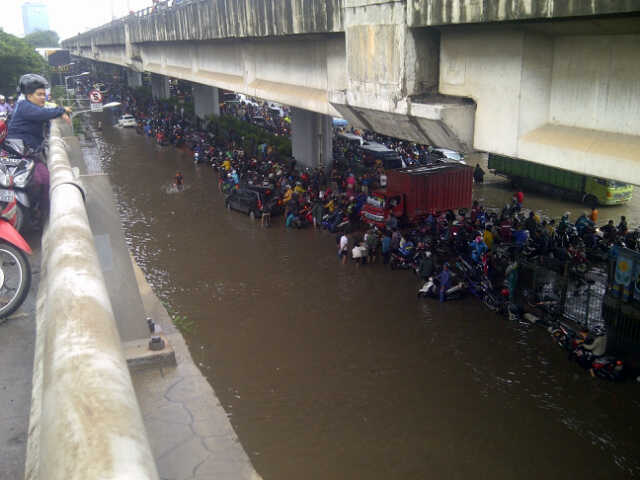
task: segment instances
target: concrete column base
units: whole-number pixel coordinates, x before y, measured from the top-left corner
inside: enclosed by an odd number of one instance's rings
[[[220,115],[219,93],[219,88],[202,85],[194,85],[192,88],[193,98],[196,116],[201,119],[211,115],[218,116]]]
[[[152,77],[152,95],[154,99],[166,99],[170,97],[169,78],[163,75],[158,75],[154,74]]]
[[[141,72],[137,72],[132,70],[128,70],[126,71],[127,83],[128,87],[133,88],[139,87],[142,86],[142,76]]]
[[[312,168],[320,168],[326,171],[331,167],[333,159],[332,156],[332,117],[305,110],[296,108],[291,108],[292,148],[292,153],[299,165]]]

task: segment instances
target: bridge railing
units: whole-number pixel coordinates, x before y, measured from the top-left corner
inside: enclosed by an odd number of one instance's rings
[[[34,361],[33,389],[25,479],[30,480],[57,480],[116,479],[157,480],[158,475],[123,352],[112,308],[96,251],[84,203],[84,194],[72,170],[64,137],[71,135],[70,128],[61,119],[53,122],[50,139],[49,166],[51,177],[51,207],[49,224],[43,235],[41,281],[38,296],[36,350]]]

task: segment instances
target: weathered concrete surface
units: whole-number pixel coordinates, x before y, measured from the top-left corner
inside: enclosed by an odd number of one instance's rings
[[[139,87],[143,85],[141,72],[137,72],[133,70],[129,69],[128,69],[126,73],[127,81],[127,86],[131,88],[134,88]]]
[[[79,46],[88,48],[94,45],[102,45],[125,44],[125,24],[131,42],[135,43],[203,40],[310,34],[342,31],[342,0],[248,0],[244,1],[230,0],[211,0],[204,2],[192,2],[143,17],[130,16],[110,24],[79,35],[75,37]]]
[[[176,353],[177,367],[150,367],[132,372],[132,378],[160,476],[164,480],[261,480],[260,475],[256,472],[235,433],[224,410],[211,387],[194,363],[182,336],[175,328],[167,312],[146,281],[141,270],[134,264],[136,276],[146,312],[154,321],[162,326],[165,335],[173,345]]]
[[[278,39],[267,38],[259,40],[248,39],[187,42],[136,44],[130,49],[123,44],[73,50],[75,54],[91,59],[128,68],[185,80],[207,86],[217,87],[332,116],[338,114],[328,101],[328,92],[344,90],[346,86],[345,55],[344,35],[329,34],[304,37],[282,37]]]
[[[267,12],[290,6],[299,1],[318,15],[335,15],[338,3],[295,0],[274,3],[269,7],[261,0],[249,0],[235,4],[239,16],[234,28],[215,33],[226,37],[201,36],[202,29],[219,27],[223,17],[204,15],[206,8],[219,8],[229,0],[219,0],[206,7],[190,6],[194,11],[176,9],[127,23],[120,34],[117,26],[109,36],[98,31],[65,42],[75,55],[231,90],[329,116],[341,115],[353,125],[408,140],[464,151],[488,151],[593,175],[607,172],[608,178],[640,184],[640,169],[635,169],[629,178],[626,157],[639,158],[634,138],[640,135],[640,0],[341,0],[340,26],[334,22],[323,31],[313,30],[321,24],[302,28],[279,24],[295,13],[276,18],[270,30],[251,31],[245,24],[248,18],[252,29],[270,16]],[[603,155],[592,156],[587,148],[560,139],[567,128],[576,129],[569,137],[581,138],[580,130],[589,130],[615,147]],[[147,30],[133,34],[143,22]],[[182,33],[168,35],[166,28]],[[558,134],[548,133],[558,127]]]
[[[407,0],[408,20],[409,25],[413,27],[471,23],[481,23],[559,18],[565,18],[619,14],[640,13],[640,3],[635,0],[606,0],[584,1],[555,0]]]
[[[194,85],[192,90],[196,116],[202,119],[210,115],[219,116],[220,114],[220,106],[219,89],[215,87],[211,87],[202,85]]]
[[[61,138],[68,132],[61,120],[52,121],[48,163],[51,175],[51,200],[50,219],[43,235],[42,264],[42,286],[39,290],[37,304],[37,330],[33,374],[33,384],[25,478],[32,480],[67,480],[93,478],[124,478],[152,480],[158,477],[125,359],[89,224],[81,190],[76,185],[76,178],[68,160],[67,147]]]
[[[332,165],[332,142],[333,134],[331,117],[304,110],[293,108],[291,111],[291,126],[292,154],[301,166],[305,166],[313,169],[318,168],[326,170]]]
[[[151,79],[152,87],[152,95],[154,99],[166,99],[170,97],[169,78],[163,75],[154,74]]]
[[[33,250],[30,260],[32,279],[30,291],[24,303],[12,316],[0,323],[0,480],[11,480],[22,479],[24,475],[31,397],[32,374],[35,343],[35,329],[36,301],[40,280],[40,232],[30,232],[24,235]]]
[[[586,35],[553,37],[525,29],[488,27],[443,29],[441,33],[440,78],[439,91],[448,95],[472,98],[477,103],[473,145],[475,149],[524,159],[552,166],[640,185],[640,170],[630,165],[640,157],[640,65],[640,35]],[[599,138],[597,146],[590,139]]]
[[[336,90],[330,91],[330,100],[333,106],[353,125],[409,140],[465,151],[473,149],[473,126],[475,107],[472,102],[465,103],[459,98],[437,97],[440,49],[440,33],[433,29],[409,29],[406,19],[406,3],[402,1],[356,0],[344,0],[344,15],[347,67],[347,89],[343,91]]]
[[[149,334],[139,293],[130,287],[134,282],[133,270],[130,265],[128,250],[117,208],[114,201],[113,192],[108,176],[104,175],[99,165],[96,165],[97,151],[90,157],[84,156],[77,136],[68,136],[63,138],[68,148],[69,160],[72,167],[78,168],[83,184],[87,191],[86,207],[94,242],[118,327],[118,332],[122,341],[127,342],[139,339],[148,339]]]

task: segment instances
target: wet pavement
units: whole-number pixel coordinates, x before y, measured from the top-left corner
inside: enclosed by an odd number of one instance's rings
[[[32,275],[29,293],[20,308],[9,317],[0,321],[0,480],[12,480],[24,478],[27,439],[29,428],[29,418],[31,402],[32,377],[35,343],[35,331],[36,299],[40,281],[40,259],[41,255],[40,240],[40,232],[28,231],[24,235],[34,253],[29,257]]]
[[[285,230],[280,222],[265,230],[241,214],[224,210],[215,172],[204,166],[194,166],[189,155],[126,130],[107,127],[97,138],[104,170],[111,175],[130,248],[153,288],[179,320],[194,360],[215,390],[255,468],[265,479],[438,478],[629,478],[640,475],[640,385],[633,383],[615,384],[591,378],[550,341],[548,334],[536,326],[510,322],[485,310],[473,299],[444,304],[416,299],[417,281],[409,272],[391,272],[378,264],[361,267],[339,265],[334,236],[323,232]],[[553,215],[585,208],[526,193],[525,205]],[[499,207],[512,193],[503,183],[488,182],[476,190],[476,196]],[[625,213],[631,224],[639,223],[637,199],[630,206],[600,210],[600,220]],[[183,172],[187,189],[177,194],[170,188],[177,169]]]

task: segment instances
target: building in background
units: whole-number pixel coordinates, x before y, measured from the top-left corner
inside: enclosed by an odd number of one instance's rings
[[[42,2],[37,2],[25,2],[22,6],[22,10],[24,34],[28,35],[36,31],[44,31],[49,30],[49,23],[47,5]]]

